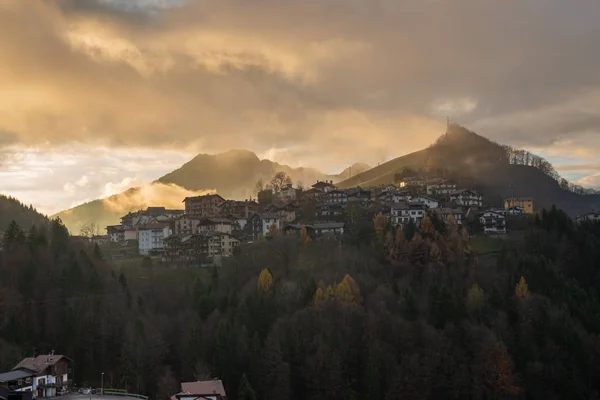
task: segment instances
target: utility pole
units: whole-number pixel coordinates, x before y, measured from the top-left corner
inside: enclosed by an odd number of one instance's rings
[[[104,392],[103,393],[104,377],[104,372],[102,372],[101,375],[101,396],[103,396]]]

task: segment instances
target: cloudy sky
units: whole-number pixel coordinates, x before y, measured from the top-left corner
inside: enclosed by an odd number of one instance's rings
[[[372,164],[425,147],[444,131],[445,115],[492,140],[536,151],[551,160],[565,176],[591,187],[600,187],[600,13],[599,0],[523,0],[519,1],[463,0],[1,0],[0,9],[0,190],[50,213],[163,175],[199,152],[213,153],[231,148],[247,148],[262,156],[295,166],[310,165],[332,173],[357,160]]]

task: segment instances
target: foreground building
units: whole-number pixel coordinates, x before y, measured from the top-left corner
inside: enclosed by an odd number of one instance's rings
[[[227,398],[225,390],[221,380],[216,379],[211,381],[185,382],[181,382],[181,391],[175,395],[171,396],[171,400],[227,400]]]
[[[31,389],[34,398],[55,397],[59,393],[70,385],[72,381],[71,377],[73,361],[69,358],[63,355],[58,355],[51,354],[47,355],[40,355],[36,357],[25,358],[13,368],[13,372],[22,371],[22,375],[28,373],[33,375],[24,375],[25,384],[27,384],[27,379],[31,379],[31,386],[25,386]]]
[[[488,210],[480,214],[479,221],[483,227],[484,233],[489,234],[506,234],[506,218],[504,214],[500,212],[493,210]]]

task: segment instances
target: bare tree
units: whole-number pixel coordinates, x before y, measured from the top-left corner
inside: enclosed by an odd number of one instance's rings
[[[94,222],[90,222],[90,223],[83,225],[80,230],[80,235],[84,237],[91,238],[100,234],[100,227]]]
[[[291,178],[285,172],[281,171],[277,172],[270,182],[272,188],[275,193],[279,192],[289,184],[293,183],[292,182]]]

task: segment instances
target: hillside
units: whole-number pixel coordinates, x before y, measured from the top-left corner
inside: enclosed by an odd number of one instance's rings
[[[128,212],[145,208],[149,206],[164,206],[168,208],[181,208],[183,198],[215,191],[226,198],[243,199],[253,196],[256,182],[261,178],[266,184],[279,170],[287,173],[295,184],[302,182],[306,187],[319,180],[331,180],[337,183],[350,175],[350,169],[353,175],[368,170],[370,166],[360,163],[355,164],[336,175],[329,175],[312,168],[294,168],[267,160],[261,160],[255,153],[245,150],[232,150],[215,155],[200,154],[174,171],[165,175],[152,184],[139,188],[133,188],[105,199],[98,199],[61,212],[56,215],[61,218],[72,234],[77,234],[83,225],[93,222],[102,227],[119,223],[119,217]]]
[[[429,148],[397,158],[339,183],[339,187],[346,188],[356,186],[364,186],[394,183],[396,173],[407,167],[417,170],[431,171],[434,175],[436,170],[443,170],[456,180],[472,186],[481,191],[489,204],[500,206],[503,198],[510,196],[533,197],[536,209],[547,208],[556,205],[572,216],[600,207],[600,196],[577,194],[561,188],[557,181],[540,170],[530,166],[510,164],[505,148],[458,125],[451,125],[447,133],[442,136]]]
[[[30,206],[25,205],[13,198],[0,195],[0,232],[4,231],[11,221],[16,221],[23,229],[27,229],[33,225],[38,225],[47,223],[48,219],[43,215]]]

